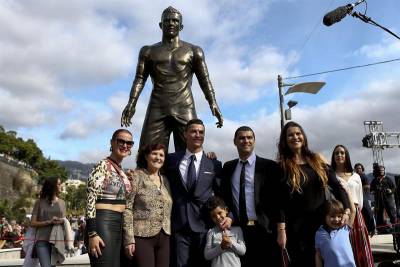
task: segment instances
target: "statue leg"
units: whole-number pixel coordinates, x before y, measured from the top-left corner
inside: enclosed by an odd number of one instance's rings
[[[177,117],[171,117],[171,125],[174,137],[174,141],[175,151],[181,151],[186,149],[186,141],[184,135],[184,134],[186,127],[187,122],[190,120],[197,118],[196,112],[194,108],[193,109],[187,110],[187,111],[183,116]]]
[[[181,151],[186,149],[186,141],[184,135],[185,130],[186,126],[186,123],[183,124],[177,121],[174,121],[173,129],[174,143],[175,151]]]
[[[167,118],[160,116],[157,117],[155,113],[158,112],[152,112],[149,114],[148,112],[146,115],[145,121],[144,121],[141,134],[139,149],[145,145],[149,144],[160,143],[166,146],[168,151],[169,140],[172,129],[168,127]]]

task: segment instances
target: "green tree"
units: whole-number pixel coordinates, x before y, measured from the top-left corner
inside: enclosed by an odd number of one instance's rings
[[[0,200],[0,213],[4,216],[9,220],[15,220],[18,222],[23,222],[25,219],[27,214],[26,210],[30,208],[31,204],[30,200],[29,202],[30,197],[28,194],[24,194],[19,197],[16,201],[12,202],[11,202],[6,199]]]
[[[12,130],[9,131],[8,130],[6,134],[10,136],[16,137],[17,136],[17,132]]]
[[[11,136],[4,132],[0,132],[0,153],[11,154],[16,144],[16,139],[12,136]]]
[[[40,167],[39,165],[37,171],[40,178],[39,177],[39,181],[40,183],[42,179],[49,177],[58,177],[60,178],[62,182],[66,180],[67,176],[67,172],[65,168],[58,163],[57,161],[48,159],[49,160],[44,160],[41,165]]]
[[[84,210],[86,205],[86,184],[82,184],[77,187],[73,186],[68,186],[66,189],[66,193],[62,194],[61,198],[65,201],[67,210],[67,214],[81,215],[84,214]]]
[[[29,139],[25,142],[23,141],[19,143],[18,149],[18,153],[17,158],[22,160],[27,163],[33,167],[39,167],[38,163],[42,162],[43,155],[41,150],[37,147],[36,143],[31,139]]]

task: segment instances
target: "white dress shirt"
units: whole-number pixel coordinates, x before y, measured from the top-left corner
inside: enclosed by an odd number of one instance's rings
[[[198,176],[201,162],[203,154],[203,151],[198,152],[196,153],[192,153],[188,150],[186,148],[186,152],[180,163],[179,168],[181,174],[184,182],[186,185],[187,181],[187,178],[188,170],[191,160],[191,158],[190,158],[193,154],[195,155],[195,159],[194,163],[196,172],[196,181]]]
[[[254,178],[255,170],[256,156],[254,151],[247,160],[248,162],[245,167],[245,187],[246,207],[247,215],[249,220],[256,220],[257,218],[255,210],[254,189]],[[239,159],[232,178],[232,192],[235,205],[239,215],[239,203],[240,181],[240,175],[243,163]]]

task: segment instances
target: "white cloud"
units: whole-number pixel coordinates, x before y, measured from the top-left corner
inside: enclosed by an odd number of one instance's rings
[[[90,103],[84,101],[80,101],[75,103],[76,108],[74,110],[69,119],[70,122],[66,124],[65,128],[60,135],[60,139],[83,139],[91,136],[95,132],[101,132],[118,123],[118,121],[116,117],[116,113],[108,109],[108,107],[104,105],[94,105]]]
[[[398,39],[392,38],[388,38],[388,37],[383,39],[380,43],[372,44],[365,45],[363,46],[355,52],[355,55],[360,56],[365,56],[372,59],[387,59],[398,58],[398,57],[400,53],[400,43]]]
[[[7,118],[0,120],[3,124],[14,127],[19,127],[43,125],[55,119],[60,108],[68,115],[67,109],[70,101],[65,98],[65,91],[70,90],[75,91],[85,86],[110,82],[130,72],[133,60],[128,55],[132,54],[131,48],[125,40],[125,29],[116,25],[114,20],[107,20],[101,14],[96,12],[96,7],[89,2],[75,1],[69,3],[40,1],[2,1],[0,5],[0,29],[3,33],[0,38],[0,87],[3,95],[1,100],[8,100],[6,104],[1,106],[2,114],[7,114]]]
[[[71,103],[60,96],[44,99],[39,96],[30,95],[16,98],[11,95],[8,91],[4,90],[0,86],[0,97],[1,101],[0,110],[0,124],[8,128],[29,127],[33,127],[54,122],[55,118],[54,113],[61,114],[70,108]]]
[[[248,48],[240,53],[237,51],[230,52],[225,49],[214,51],[211,56],[210,67],[211,72],[215,78],[215,85],[219,97],[223,99],[227,102],[251,102],[266,94],[271,94],[266,89],[276,82],[278,72],[283,75],[288,74],[288,69],[296,63],[299,57],[295,52],[284,54],[275,47],[267,46],[257,47],[257,51],[251,53],[252,48]],[[246,91],[246,98],[243,97],[243,91]],[[249,54],[249,56],[244,55]],[[220,60],[222,58],[225,60]]]
[[[3,34],[0,40],[0,60],[3,71],[1,77],[19,81],[13,74],[18,73],[30,74],[30,70],[35,70],[61,86],[71,86],[109,82],[116,78],[127,73],[133,61],[125,55],[132,53],[128,43],[124,42],[125,29],[115,25],[113,20],[107,20],[97,13],[95,7],[76,1],[76,8],[68,8],[61,3],[49,5],[47,1],[23,2],[15,2],[7,6],[7,2],[0,7],[5,15],[2,20],[5,24],[0,28],[8,34]],[[61,16],[53,16],[56,11]]]

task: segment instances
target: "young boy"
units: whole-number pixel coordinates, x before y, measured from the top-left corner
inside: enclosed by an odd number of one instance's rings
[[[211,260],[212,262],[211,267],[221,267],[225,266],[234,267],[240,267],[241,265],[239,256],[244,256],[246,249],[243,239],[243,234],[240,227],[232,227],[224,231],[221,230],[220,225],[229,212],[223,200],[217,197],[213,197],[208,201],[207,206],[212,220],[215,224],[215,227],[209,230],[207,234],[207,239],[204,254],[206,260]]]
[[[315,256],[316,267],[356,267],[355,263],[349,235],[350,233],[350,228],[348,225],[342,226],[341,222],[344,211],[342,203],[336,200],[330,200],[326,202],[325,209],[325,222],[316,233],[315,238],[316,255]],[[352,220],[349,225],[352,226]]]

